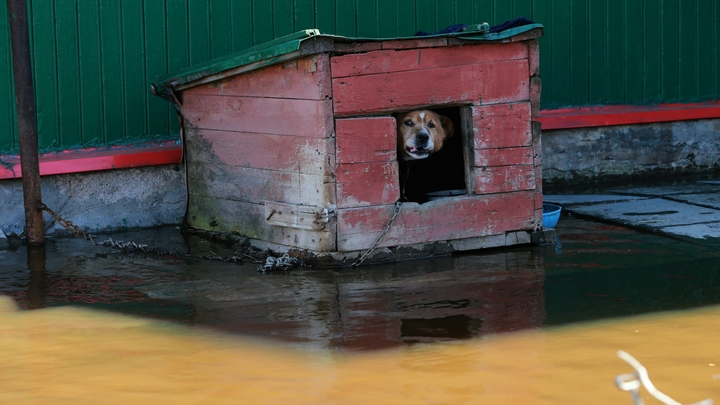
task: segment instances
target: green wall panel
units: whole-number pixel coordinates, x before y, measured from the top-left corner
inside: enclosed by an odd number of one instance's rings
[[[82,143],[81,119],[80,86],[79,76],[80,70],[78,31],[78,17],[76,0],[55,0],[55,15],[65,15],[69,18],[55,19],[55,40],[56,48],[63,51],[57,52],[58,84],[57,98],[58,122],[58,128],[63,128],[62,132],[58,133],[58,143],[71,145]]]
[[[165,136],[172,131],[172,125],[177,119],[171,115],[172,109],[168,103],[162,103],[163,100],[147,96],[147,90],[151,83],[171,69],[176,69],[175,67],[171,68],[169,44],[169,38],[168,19],[164,14],[167,9],[165,1],[143,1],[142,16],[142,32],[144,33],[141,44],[145,54],[142,67],[144,71],[142,77],[144,88],[141,96],[145,96],[147,113],[140,118],[145,130],[144,135],[155,136]],[[180,21],[185,21],[184,14],[178,17]],[[187,38],[186,30],[183,37]],[[161,18],[151,18],[157,15]],[[187,61],[181,64],[186,65]]]
[[[40,145],[52,146],[58,144],[60,140],[59,134],[58,87],[58,75],[73,74],[64,67],[58,70],[57,57],[56,36],[54,16],[54,0],[34,0],[28,11],[33,21],[46,21],[42,24],[34,24],[32,39],[34,47],[31,51],[34,66],[43,66],[34,70],[34,76],[36,96],[38,136]]]
[[[642,78],[643,92],[642,100],[646,100],[655,95],[661,94],[662,84],[662,76],[659,67],[662,63],[662,35],[645,35],[643,39],[642,58],[643,56],[642,70],[643,74]],[[660,18],[661,14],[661,9],[658,1],[645,1],[643,4],[643,19],[645,27],[645,31],[657,33],[661,32],[662,23]]]
[[[542,108],[612,104],[648,104],[720,100],[720,6],[717,0],[157,0],[29,0],[40,146],[46,150],[115,144],[178,136],[178,128],[173,109],[165,102],[149,95],[149,84],[167,74],[195,64],[258,44],[302,29],[318,28],[324,32],[350,36],[383,37],[410,36],[419,30],[434,31],[455,23],[500,22],[522,15],[546,25],[545,36],[541,40]],[[0,154],[18,151],[7,11],[3,5],[0,14]]]
[[[7,7],[0,7],[0,90],[0,122],[0,154],[9,151],[17,150],[18,146],[15,109],[14,104],[15,103],[11,49],[9,34],[9,25]]]
[[[79,72],[77,76],[80,91],[79,100],[80,133],[76,135],[79,145],[104,139],[104,116],[102,100],[103,93],[102,80],[102,56],[100,24],[98,17],[100,10],[98,2],[91,0],[78,0],[77,6],[78,22],[78,48]],[[65,143],[64,146],[71,146],[73,143]]]

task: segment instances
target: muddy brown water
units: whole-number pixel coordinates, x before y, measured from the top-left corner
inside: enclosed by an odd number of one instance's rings
[[[6,296],[0,303],[0,402],[96,403],[100,394],[104,403],[136,402],[141,403],[353,403],[631,403],[630,396],[614,387],[613,378],[632,369],[615,356],[618,349],[628,351],[648,368],[655,386],[684,404],[707,398],[720,399],[720,345],[716,344],[720,329],[720,253],[713,244],[694,244],[636,232],[623,228],[563,217],[558,227],[558,245],[486,251],[452,257],[354,269],[301,269],[269,274],[258,273],[256,264],[237,265],[203,260],[133,254],[95,247],[77,239],[50,240],[45,248],[28,253],[26,247],[0,252],[0,293]],[[233,251],[165,229],[112,236],[201,253],[229,254]]]

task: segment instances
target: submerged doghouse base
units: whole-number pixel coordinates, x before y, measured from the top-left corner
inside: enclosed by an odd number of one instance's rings
[[[376,248],[369,254],[367,258],[356,265],[368,265],[388,263],[418,259],[424,259],[451,255],[456,252],[464,252],[483,249],[508,247],[528,244],[541,245],[554,244],[556,240],[556,234],[554,229],[546,229],[541,231],[529,232],[523,231],[509,232],[505,234],[476,237],[463,239]],[[218,239],[224,242],[237,245],[242,252],[259,260],[263,260],[269,256],[279,257],[287,253],[291,257],[298,259],[304,265],[323,268],[344,267],[349,267],[357,263],[368,250],[345,252],[320,252],[297,248],[234,235],[193,229],[193,233],[212,239]]]

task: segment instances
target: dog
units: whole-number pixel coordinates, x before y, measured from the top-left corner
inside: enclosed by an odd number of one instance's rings
[[[431,162],[423,160],[442,149],[443,145],[454,133],[454,127],[452,121],[447,117],[428,110],[417,110],[396,115],[397,129],[397,138],[398,160],[400,164],[400,193],[401,201],[419,201],[423,193],[418,189],[412,188],[406,195],[406,187],[410,177],[410,164],[423,166],[427,163],[434,167]],[[412,164],[421,160],[423,163]],[[421,179],[417,180],[422,183]]]
[[[441,149],[445,140],[451,137],[455,131],[451,120],[446,117],[429,110],[417,110],[401,114],[396,117],[397,127],[397,134],[398,156],[405,161],[424,159]]]

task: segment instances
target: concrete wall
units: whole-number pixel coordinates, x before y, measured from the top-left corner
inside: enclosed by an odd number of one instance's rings
[[[700,120],[634,125],[543,131],[542,136],[543,164],[543,176],[546,183],[577,183],[591,181],[613,180],[624,177],[671,173],[687,173],[713,170],[720,167],[720,119]]]
[[[118,170],[55,176],[46,176],[41,179],[42,197],[45,204],[64,218],[93,233],[100,232],[180,224],[185,211],[185,184],[182,168],[176,165],[167,165],[134,169]],[[18,234],[23,231],[25,223],[21,180],[1,180],[0,185],[0,229],[7,234]],[[48,235],[68,233],[49,214],[45,213],[45,221]]]

